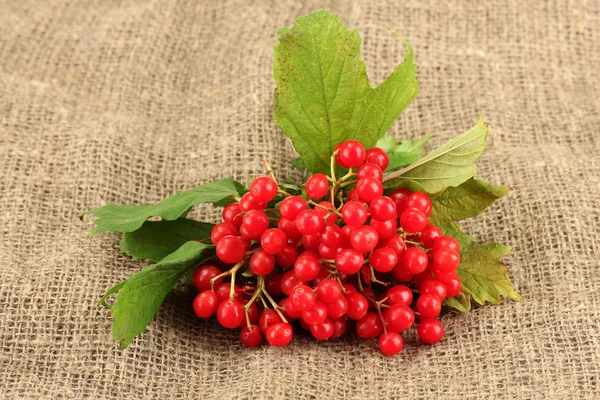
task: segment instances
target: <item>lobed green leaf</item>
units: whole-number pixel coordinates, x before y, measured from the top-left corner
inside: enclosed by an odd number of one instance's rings
[[[387,170],[389,171],[412,164],[421,158],[425,155],[424,145],[431,139],[431,135],[415,141],[408,139],[404,139],[398,142],[392,135],[385,135],[380,139],[378,140],[375,146],[383,149],[387,154],[390,160]]]

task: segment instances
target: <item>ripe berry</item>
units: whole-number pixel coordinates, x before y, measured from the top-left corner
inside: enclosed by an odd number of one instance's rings
[[[325,222],[325,224],[334,224],[337,220],[338,216],[332,212],[335,210],[331,202],[327,201],[322,201],[318,203],[318,207],[313,208],[317,213]]]
[[[391,274],[393,278],[400,282],[407,282],[411,280],[414,275],[406,270],[403,265],[402,263],[402,259],[400,257],[400,260],[396,267],[391,271]]]
[[[340,337],[346,332],[347,328],[347,321],[345,317],[341,317],[343,318],[336,318],[330,319],[333,325],[334,331],[333,329],[333,333],[330,338],[331,339],[335,339]]]
[[[302,244],[305,249],[317,252],[321,243],[320,239],[319,234],[313,234],[311,235],[303,235],[302,238]]]
[[[397,227],[397,220],[398,219],[394,218],[386,221],[379,221],[372,219],[369,225],[373,227],[376,231],[380,239],[387,239],[392,237],[396,235]]]
[[[217,311],[217,318],[219,322],[223,327],[233,329],[231,328],[236,328],[242,324],[244,317],[244,313],[242,305],[238,301],[234,300],[226,300],[219,305]]]
[[[399,215],[403,214],[402,213],[406,208],[406,204],[408,197],[412,192],[410,190],[406,189],[398,189],[390,194],[389,196],[394,202],[396,206],[398,216]]]
[[[239,203],[241,212],[246,212],[252,210],[263,210],[267,207],[267,203],[258,201],[252,196],[250,191],[242,196]]]
[[[342,233],[342,229],[338,226],[334,224],[327,224],[322,230],[319,235],[320,241],[326,246],[331,248],[335,248],[340,247],[343,243]]]
[[[358,226],[363,225],[366,221],[368,217],[368,212],[365,205],[362,201],[352,200],[345,203],[343,207],[341,212],[343,221],[348,225],[353,226]]]
[[[414,275],[411,279],[411,281],[415,287],[420,289],[422,283],[427,280],[432,278],[432,274],[431,270],[428,265],[428,267],[422,272]]]
[[[442,248],[434,253],[434,257],[433,266],[437,269],[443,271],[454,271],[458,268],[460,261],[460,257],[458,253],[448,248]]]
[[[423,318],[434,318],[438,317],[441,311],[441,301],[436,296],[429,294],[421,294],[416,303],[417,311],[421,314]]]
[[[357,289],[352,284],[348,283],[343,283],[343,289],[345,290],[345,294],[347,295],[351,293],[356,293],[357,291]]]
[[[290,324],[281,322],[270,326],[267,331],[266,334],[267,341],[272,345],[277,347],[281,347],[285,346],[291,342],[293,336],[293,332],[292,328]]]
[[[321,243],[319,246],[318,251],[319,255],[324,259],[328,259],[329,260],[334,259],[342,248],[330,248]]]
[[[453,237],[447,236],[442,236],[435,241],[432,247],[433,254],[442,248],[448,248],[455,251],[455,252],[460,253],[460,246],[458,242]]]
[[[324,322],[320,324],[310,326],[310,331],[313,336],[318,340],[327,340],[333,335],[334,331],[334,325],[330,318],[326,318]]]
[[[380,167],[382,171],[386,170],[389,164],[389,157],[384,150],[380,148],[374,147],[367,151],[365,161],[365,163],[371,163],[375,164]]]
[[[427,268],[428,264],[428,259],[426,253],[422,250],[418,248],[408,248],[403,254],[401,259],[401,263],[404,269],[408,272],[412,274],[417,274],[423,272]]]
[[[440,281],[436,279],[430,278],[422,282],[420,286],[420,294],[428,294],[433,296],[442,301],[446,298],[446,288],[444,284]]]
[[[255,275],[260,276],[265,276],[269,274],[273,271],[275,263],[275,257],[264,250],[258,250],[251,256],[249,265],[251,270]]]
[[[339,318],[346,314],[348,307],[348,303],[346,297],[340,296],[332,302],[326,304],[328,317],[333,318]]]
[[[287,243],[287,239],[285,233],[281,230],[277,228],[270,228],[263,232],[261,239],[261,247],[268,253],[273,255],[278,254],[283,250]]]
[[[442,337],[444,333],[444,329],[442,324],[438,321],[434,319],[425,319],[421,321],[418,327],[418,334],[422,341],[429,344],[434,344],[438,342]]]
[[[335,262],[337,269],[341,272],[349,275],[357,273],[361,268],[364,263],[364,258],[361,252],[354,249],[345,249],[340,251],[336,257]]]
[[[281,252],[278,253],[276,257],[277,264],[282,268],[287,269],[293,267],[294,263],[298,257],[298,253],[297,249],[293,246],[289,245],[285,245]]]
[[[318,214],[315,210],[302,210],[297,216],[295,220],[297,229],[301,234],[306,235],[316,234],[319,233],[325,224],[322,218]]]
[[[360,226],[355,228],[352,232],[351,237],[351,244],[354,249],[362,253],[366,253],[374,249],[378,242],[378,235],[376,230],[371,226]]]
[[[216,254],[219,259],[225,263],[230,264],[235,264],[239,262],[244,258],[245,250],[245,244],[240,237],[232,236],[228,236],[223,238],[217,243],[216,250]]]
[[[248,308],[247,312],[248,316],[248,320],[249,320],[251,324],[255,324],[258,322],[259,316],[261,312],[258,307],[256,302],[253,302]],[[244,308],[247,304],[249,300],[245,299],[240,302]]]
[[[286,297],[280,301],[279,306],[283,308],[282,312],[288,321],[291,322],[301,317],[302,312],[296,309],[292,306],[290,297]]]
[[[289,220],[285,218],[281,217],[283,218],[280,218],[277,224],[278,228],[283,231],[288,239],[300,237],[302,235],[298,230],[296,226],[295,220]]]
[[[318,298],[322,301],[327,304],[331,303],[335,301],[342,296],[342,290],[338,282],[332,279],[326,279],[319,283],[316,290]]]
[[[298,285],[303,283],[302,280],[298,279],[295,274],[294,270],[289,270],[291,271],[286,272],[281,279],[281,290],[284,294],[289,296],[290,293],[293,288]]]
[[[199,292],[212,289],[211,288],[210,280],[221,273],[221,270],[216,267],[208,265],[205,265],[200,267],[194,272],[193,277],[193,284]],[[222,283],[222,277],[216,281],[214,285],[217,286]]]
[[[424,213],[426,217],[430,217],[432,210],[432,203],[429,197],[425,193],[419,192],[414,192],[408,196],[406,204],[406,208],[414,208]]]
[[[374,338],[380,335],[383,330],[383,324],[380,318],[376,313],[372,312],[368,312],[364,317],[357,321],[356,326],[356,331],[359,336],[364,339],[369,339]]]
[[[358,169],[357,174],[357,179],[361,179],[365,177],[372,177],[380,181],[384,180],[383,179],[383,172],[381,168],[377,165],[372,163],[365,163]]]
[[[424,213],[419,210],[412,208],[406,208],[402,213],[400,217],[400,224],[403,229],[407,232],[412,233],[420,232],[424,229],[427,224],[427,218]]]
[[[281,283],[283,276],[282,272],[277,274],[274,274],[267,278],[265,282],[267,292],[268,292],[273,296],[277,297],[283,295],[283,291],[281,289]]]
[[[306,201],[302,198],[298,196],[292,196],[286,198],[281,202],[280,207],[280,213],[283,218],[290,220],[294,220],[298,214],[300,212],[306,209]]]
[[[260,202],[267,203],[274,199],[277,193],[278,189],[277,183],[270,177],[262,176],[257,178],[251,183],[250,188],[250,192],[255,200]]]
[[[336,150],[338,150],[338,154],[336,155],[335,160],[340,167],[344,168],[352,168],[357,167],[364,163],[366,155],[366,151],[364,146],[360,142],[353,140],[349,140],[345,142],[336,146]]]
[[[398,257],[393,249],[387,247],[383,247],[374,250],[369,259],[370,264],[376,271],[384,273],[389,272],[395,267],[398,261]]]
[[[401,304],[393,304],[387,311],[385,317],[387,324],[387,329],[394,332],[401,332],[406,330],[411,327],[414,322],[414,312],[407,305]]]
[[[348,304],[348,308],[346,313],[349,318],[356,320],[363,318],[366,314],[369,308],[369,303],[367,299],[362,293],[356,292],[347,293],[346,297]]]
[[[355,188],[353,188],[349,190],[348,195],[348,201],[357,200],[359,200],[359,198]]]
[[[316,278],[320,272],[321,266],[317,253],[306,251],[299,256],[294,265],[294,273],[297,279],[301,281],[306,282],[310,281]]]
[[[276,311],[269,309],[265,309],[261,314],[259,318],[258,325],[261,332],[265,334],[270,326],[282,322],[282,319]]]
[[[398,235],[393,235],[393,236],[383,241],[382,245],[386,247],[392,248],[396,253],[399,258],[403,254],[406,249],[406,245],[402,237]]]
[[[305,184],[306,193],[310,198],[314,199],[318,199],[326,195],[329,189],[329,183],[325,175],[320,173],[317,173],[310,176],[307,180]]]
[[[302,312],[308,310],[313,307],[316,300],[315,296],[311,288],[305,285],[298,285],[291,290],[289,298],[290,300],[290,305],[296,310]]]
[[[259,210],[251,210],[246,212],[243,218],[243,225],[248,233],[254,237],[262,235],[263,232],[268,229],[269,225],[269,221],[267,215],[263,211]]]
[[[228,281],[228,283],[222,284],[218,286],[215,286],[215,290],[219,304],[227,300],[229,300],[230,296],[230,291],[231,285]],[[242,301],[243,294],[242,289],[238,286],[234,284],[234,300]]]
[[[223,208],[222,215],[223,220],[229,222],[233,223],[238,229],[242,223],[243,216],[241,214],[241,208],[239,202],[235,202],[227,205]]]
[[[376,198],[383,195],[383,187],[381,182],[375,178],[371,177],[365,177],[358,180],[356,186],[356,190],[359,198],[368,204]]]
[[[446,289],[446,297],[449,298],[454,297],[459,294],[462,290],[462,284],[460,279],[456,274],[452,274],[450,277],[446,277],[446,278],[443,282],[444,285]]]
[[[222,222],[215,225],[211,232],[211,241],[216,245],[219,241],[219,240],[226,236],[238,236],[239,233],[237,227],[233,223],[229,222]]]
[[[262,340],[261,334],[259,328],[255,325],[251,325],[250,329],[246,326],[243,327],[240,333],[240,339],[243,345],[247,347],[256,347],[260,345]]]
[[[217,309],[218,305],[218,300],[215,292],[210,290],[206,290],[198,294],[195,298],[193,302],[193,307],[194,311],[198,317],[203,318],[208,318],[212,316]]]
[[[421,237],[420,239],[423,244],[423,247],[431,249],[436,240],[442,236],[441,230],[437,227],[432,224],[427,224],[421,233]]]
[[[400,304],[409,306],[412,302],[413,297],[412,292],[407,286],[401,285],[396,285],[391,288],[387,291],[387,295],[388,299],[387,302],[389,305]]]
[[[311,325],[315,325],[323,323],[327,317],[327,309],[326,304],[319,300],[316,300],[312,307],[307,310],[302,312],[302,319],[306,324]]]
[[[393,356],[397,354],[402,350],[403,346],[403,338],[397,333],[392,331],[390,332],[384,333],[379,337],[378,344],[380,350],[382,354],[389,357]]]
[[[397,214],[396,207],[393,201],[389,197],[385,196],[381,196],[374,199],[370,204],[369,208],[372,218],[378,221],[386,221],[391,219],[396,218]]]

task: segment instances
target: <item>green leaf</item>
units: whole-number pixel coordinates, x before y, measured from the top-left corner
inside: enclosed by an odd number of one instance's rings
[[[115,319],[112,328],[112,334],[114,339],[119,342],[122,348],[127,347],[134,337],[142,333],[145,328],[153,318],[166,296],[173,288],[181,278],[185,276],[188,272],[210,257],[209,246],[193,241],[184,244],[173,253],[156,263],[135,274],[126,281],[112,288],[106,293],[118,291],[115,302],[110,311]]]
[[[443,305],[449,307],[453,308],[460,312],[467,312],[471,310],[471,296],[467,293],[461,292],[456,296],[452,298],[448,298],[444,300]]]
[[[385,133],[407,105],[414,99],[418,91],[413,50],[405,39],[394,32],[406,44],[405,60],[377,88],[372,88],[367,77],[365,63],[360,57],[361,38],[355,30],[348,30],[343,24],[339,15],[322,10],[297,19],[292,29],[285,28],[278,31],[279,45],[274,47],[274,75],[277,87],[275,98],[275,122],[292,141],[296,150],[301,155],[309,171],[328,173],[330,169],[330,157],[336,145],[350,139],[358,140],[368,148],[372,147]]]
[[[411,165],[403,169],[388,174],[384,177],[385,187],[394,189],[404,187],[412,181],[420,187],[420,191],[428,193],[436,193],[448,187],[456,187],[475,175],[477,169],[475,163],[484,150],[488,131],[482,116],[474,127],[443,145]]]
[[[423,147],[431,138],[430,136],[414,141],[408,139],[404,139],[398,142],[392,135],[386,135],[377,141],[375,146],[383,149],[387,153],[390,160],[387,170],[392,170],[412,164],[421,158],[425,155],[425,151]]]
[[[210,237],[211,231],[214,225],[185,218],[180,218],[173,221],[146,221],[138,230],[124,233],[121,243],[121,252],[131,254],[134,259],[149,259],[155,261],[159,261],[175,251],[185,243],[189,241],[205,239]]]
[[[95,209],[86,213],[98,217],[95,221],[96,227],[89,234],[93,235],[104,231],[127,232],[132,232],[140,228],[147,219],[153,217],[160,217],[164,220],[175,220],[187,214],[192,206],[202,203],[212,203],[223,207],[244,192],[243,185],[231,179],[221,179],[174,195],[153,206],[147,205],[119,205],[110,203],[103,207]]]
[[[302,169],[301,170],[306,168],[304,161],[301,156],[299,156],[291,160],[291,162],[292,166],[298,169]]]

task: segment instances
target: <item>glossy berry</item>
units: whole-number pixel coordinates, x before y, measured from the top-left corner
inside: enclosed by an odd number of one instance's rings
[[[280,207],[280,215],[284,218],[290,220],[294,220],[298,214],[302,211],[306,209],[306,201],[302,197],[296,196],[291,196],[286,198],[281,202]]]
[[[368,204],[376,198],[382,196],[383,192],[383,187],[381,182],[375,178],[371,177],[365,177],[358,180],[355,188],[360,199]]]
[[[254,237],[262,235],[262,233],[268,229],[269,225],[269,221],[267,215],[263,211],[259,210],[251,210],[246,212],[243,218],[243,225],[248,233]]]
[[[277,312],[271,309],[265,309],[261,314],[258,321],[258,325],[261,332],[265,334],[270,326],[282,322],[281,318]]]
[[[423,244],[423,247],[430,249],[432,248],[436,240],[442,236],[441,230],[437,227],[432,224],[427,224],[423,230],[422,230],[420,239]]]
[[[364,257],[361,252],[354,249],[345,249],[340,251],[336,257],[335,262],[337,269],[341,272],[349,275],[357,273],[361,268],[364,263]]]
[[[346,317],[341,317],[343,318],[330,318],[331,321],[333,325],[333,333],[330,338],[331,339],[335,339],[340,337],[346,332],[347,328],[347,321]]]
[[[357,200],[359,200],[359,198],[355,188],[353,188],[349,190],[348,195],[348,201]]]
[[[369,308],[369,303],[367,299],[362,293],[356,292],[348,293],[346,295],[346,299],[348,304],[348,308],[346,313],[349,318],[356,320],[363,318],[366,314]]]
[[[341,249],[342,248],[330,248],[321,243],[319,246],[318,251],[319,255],[324,259],[330,260],[335,258]]]
[[[365,163],[371,163],[375,164],[380,167],[382,171],[385,171],[389,165],[390,160],[388,155],[384,150],[380,148],[374,147],[367,151],[365,159]]]
[[[400,216],[406,208],[406,204],[408,198],[412,192],[407,189],[398,189],[390,194],[389,196],[396,205],[397,213]]]
[[[268,342],[272,345],[278,347],[282,347],[288,345],[292,339],[293,335],[293,331],[291,325],[288,323],[281,322],[270,326],[269,327],[266,333],[266,337]]]
[[[244,258],[245,252],[245,243],[239,237],[233,236],[228,236],[223,238],[217,243],[216,250],[216,254],[219,259],[225,263],[230,264],[235,264],[239,262]]]
[[[402,265],[405,270],[412,274],[417,274],[423,272],[427,268],[428,264],[428,259],[426,253],[422,250],[418,248],[409,248],[403,253],[402,258]]]
[[[379,221],[372,219],[369,224],[371,226],[375,229],[380,239],[387,239],[392,237],[396,235],[397,227],[397,221],[396,217],[386,221]]]
[[[434,260],[433,264],[436,269],[443,271],[455,271],[458,267],[460,263],[460,257],[458,253],[453,250],[449,248],[442,248],[434,253]]]
[[[241,208],[239,202],[235,202],[229,204],[224,207],[222,213],[222,217],[224,221],[233,223],[238,229],[242,223],[243,216],[241,214]]]
[[[260,202],[267,203],[274,199],[277,194],[278,187],[276,182],[270,177],[262,176],[257,178],[251,183],[250,188],[250,192],[255,200]]]
[[[412,208],[406,208],[402,213],[400,217],[400,225],[406,232],[413,233],[421,232],[427,224],[427,218],[424,213],[419,210]]]
[[[393,201],[389,197],[385,196],[381,196],[376,198],[370,203],[369,207],[370,213],[372,218],[378,221],[386,221],[391,219],[396,218],[397,214],[396,207]]]
[[[302,235],[298,230],[296,226],[295,220],[289,220],[283,217],[278,220],[277,227],[284,232],[288,240],[293,238],[297,238],[301,236]]]
[[[382,247],[374,250],[369,259],[370,264],[376,271],[384,273],[389,272],[395,267],[398,261],[398,257],[393,249],[386,247]]]
[[[401,336],[397,333],[392,331],[392,332],[383,333],[379,338],[378,343],[379,348],[382,354],[389,357],[393,356],[397,354],[402,350],[403,346],[403,340]]]
[[[438,317],[441,311],[441,302],[439,298],[433,295],[429,294],[421,294],[416,303],[417,310],[423,318],[434,318]]]
[[[231,285],[228,281],[228,283],[222,284],[218,286],[215,286],[215,290],[219,304],[227,300],[229,300],[230,296],[230,291]],[[234,300],[242,302],[243,293],[240,287],[234,284]]]
[[[211,241],[216,245],[223,237],[228,236],[238,236],[239,233],[237,227],[233,223],[229,222],[222,222],[215,225],[211,231]]]
[[[249,265],[251,270],[255,275],[260,276],[264,276],[268,275],[273,271],[275,264],[275,257],[264,250],[260,249],[253,254],[250,259]]]
[[[459,294],[462,290],[462,284],[460,279],[456,274],[452,274],[451,276],[445,278],[444,282],[443,283],[446,289],[446,297],[449,298],[453,297]]]
[[[309,252],[308,251],[301,254],[295,262],[293,271],[297,279],[301,281],[306,282],[310,281],[316,278],[319,274],[321,267],[318,254],[317,253]]]
[[[455,251],[455,252],[460,253],[460,246],[458,242],[453,237],[447,236],[442,236],[435,241],[432,247],[433,254],[442,248],[448,248]]]
[[[428,294],[433,296],[437,298],[438,300],[443,301],[446,297],[446,291],[447,293],[446,286],[442,282],[436,279],[430,278],[422,282],[419,289],[421,294]]]
[[[438,321],[434,319],[425,319],[421,321],[418,327],[418,335],[423,342],[430,344],[434,344],[438,342],[442,337],[444,333],[444,329],[442,324]]]
[[[391,271],[391,274],[393,278],[400,282],[407,282],[411,280],[414,275],[406,270],[402,264],[401,257],[400,260],[396,267]]]
[[[358,226],[363,225],[366,221],[368,217],[368,213],[367,209],[362,201],[353,200],[346,203],[344,205],[341,212],[343,221],[350,226]]]
[[[325,175],[320,173],[317,173],[310,176],[307,180],[305,184],[306,193],[310,198],[315,199],[319,199],[326,195],[329,190],[329,183]]]
[[[309,250],[317,252],[321,243],[319,234],[313,234],[311,235],[303,235],[301,240],[303,247],[307,250]]]
[[[287,269],[293,267],[295,262],[298,257],[298,253],[297,249],[293,246],[289,245],[285,245],[282,250],[282,251],[277,254],[276,259],[277,264],[282,268]]]
[[[280,284],[281,290],[285,295],[289,295],[294,287],[303,283],[303,281],[297,278],[294,271],[290,270],[290,271],[286,272],[281,279],[281,283]]]
[[[402,332],[410,328],[414,322],[414,312],[407,305],[399,304],[393,304],[387,311],[385,317],[387,324],[387,329],[394,332]]]
[[[302,312],[308,310],[313,307],[316,300],[315,296],[311,288],[305,285],[298,285],[291,290],[289,298],[290,300],[290,305],[296,310]]]
[[[396,253],[399,258],[403,254],[406,249],[406,245],[402,237],[398,235],[394,235],[389,238],[383,241],[383,246],[393,249]]]
[[[306,235],[316,234],[319,233],[325,224],[323,218],[314,210],[302,210],[297,216],[295,220],[297,229],[301,234]]]
[[[318,203],[318,207],[313,208],[317,213],[325,222],[325,224],[334,224],[337,220],[337,215],[333,213],[334,209],[332,204],[328,201],[322,201]]]
[[[322,230],[319,235],[320,241],[326,246],[331,248],[335,248],[339,247],[343,244],[342,229],[338,226],[334,224],[327,224]]]
[[[365,316],[358,320],[356,324],[356,332],[361,338],[365,339],[369,339],[374,338],[380,335],[383,330],[383,324],[378,314],[372,312],[368,312]]]
[[[206,290],[198,294],[195,298],[193,302],[193,307],[194,311],[198,317],[203,318],[210,318],[214,314],[217,309],[218,305],[218,300],[215,292],[210,290]]]
[[[351,237],[351,244],[354,249],[362,253],[366,253],[372,250],[376,247],[379,238],[376,230],[371,226],[360,226],[355,228],[352,232]]]
[[[346,297],[340,296],[332,302],[326,304],[328,317],[333,318],[339,318],[346,314],[348,307],[348,303]]]
[[[358,169],[357,174],[357,179],[361,179],[365,177],[373,177],[379,181],[383,181],[383,172],[381,168],[377,165],[372,163],[365,163]]]
[[[321,300],[316,300],[312,307],[307,310],[302,312],[302,319],[306,324],[311,325],[315,325],[323,323],[327,317],[327,306]]]
[[[414,192],[408,196],[406,204],[406,208],[414,208],[419,210],[424,213],[426,217],[430,217],[432,210],[432,203],[429,197],[425,193],[419,192]]]
[[[283,291],[281,289],[281,283],[283,276],[282,272],[277,274],[274,274],[267,278],[265,282],[266,288],[266,289],[271,295],[276,297],[281,296],[283,295]]]
[[[261,239],[261,247],[268,253],[273,255],[278,254],[283,250],[287,243],[287,238],[284,232],[277,228],[270,228],[263,232]]]
[[[224,327],[230,329],[239,327],[242,323],[244,319],[244,312],[241,303],[235,300],[226,300],[219,305],[217,311],[217,318],[220,324]]]
[[[208,265],[199,267],[194,273],[193,276],[193,283],[196,288],[199,292],[210,290],[211,288],[210,280],[221,273],[221,270],[216,267]],[[221,279],[216,280],[214,284],[215,287],[222,283],[222,277]]]
[[[256,302],[253,302],[248,308],[247,312],[248,314],[248,320],[249,320],[251,324],[256,324],[258,321],[261,312],[258,307]],[[249,301],[245,299],[241,301],[242,306],[245,307]]]
[[[241,212],[246,212],[252,210],[263,210],[267,207],[267,203],[258,201],[252,196],[250,191],[242,196],[239,203],[240,205]]]
[[[291,322],[301,317],[302,312],[294,308],[291,302],[291,298],[290,297],[286,297],[282,301],[281,300],[279,305],[283,308],[282,312],[288,321]]]
[[[247,347],[256,347],[260,345],[262,341],[262,337],[259,328],[255,325],[251,325],[250,329],[246,326],[243,327],[240,333],[240,339],[243,345]]]
[[[349,140],[335,147],[338,152],[335,159],[338,165],[344,168],[354,168],[359,166],[363,164],[365,160],[366,156],[366,151],[364,146],[360,142],[353,140]]]
[[[345,294],[347,295],[351,293],[356,293],[357,291],[357,290],[353,284],[345,282],[347,283],[343,283],[343,289],[345,290]]]
[[[334,302],[339,298],[342,297],[342,291],[341,287],[338,282],[332,279],[326,279],[319,283],[316,289],[316,292],[319,299],[320,300],[327,304]]]
[[[390,288],[387,292],[387,296],[388,298],[387,303],[390,305],[398,304],[405,305],[409,306],[412,302],[413,297],[412,292],[407,286],[401,285],[397,285]]]
[[[315,339],[320,340],[327,340],[333,336],[334,330],[334,325],[330,318],[326,318],[324,322],[320,324],[310,326],[310,331]]]

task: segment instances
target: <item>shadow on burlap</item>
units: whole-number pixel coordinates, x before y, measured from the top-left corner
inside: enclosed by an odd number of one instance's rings
[[[485,7],[473,1],[443,2],[257,2],[132,1],[89,4],[24,1],[0,2],[0,336],[0,398],[39,398],[262,398],[326,399],[341,398],[593,398],[600,395],[600,282],[599,275],[600,171],[600,3],[593,1],[497,1]],[[261,172],[260,158],[267,157],[281,176],[299,177],[288,164],[292,149],[273,122],[272,48],[278,27],[291,25],[295,17],[325,6],[341,12],[345,23],[361,32],[370,78],[378,84],[402,57],[403,46],[384,26],[394,27],[408,37],[415,49],[422,92],[391,130],[398,137],[415,138],[433,134],[437,145],[471,126],[483,111],[492,128],[487,151],[479,163],[480,176],[515,188],[508,197],[465,228],[474,236],[511,245],[510,274],[524,298],[446,320],[446,338],[437,347],[409,347],[399,356],[388,360],[379,354],[374,343],[350,339],[319,344],[302,336],[287,348],[242,349],[236,334],[195,318],[190,307],[192,293],[172,293],[150,327],[124,351],[111,340],[111,317],[96,305],[99,294],[143,266],[118,255],[119,236],[108,233],[89,240],[90,222],[79,222],[80,213],[110,201],[133,204],[151,202],[203,182],[229,176],[242,180]],[[214,220],[218,213],[199,207],[193,217]],[[406,340],[415,343],[414,332]]]

